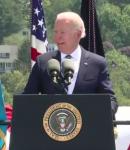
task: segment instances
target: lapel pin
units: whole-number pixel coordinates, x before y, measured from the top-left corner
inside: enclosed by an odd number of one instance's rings
[[[88,66],[88,63],[86,62],[83,63],[85,64],[83,65]]]

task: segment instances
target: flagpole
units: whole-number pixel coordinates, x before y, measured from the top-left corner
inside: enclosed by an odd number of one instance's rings
[[[29,27],[30,31],[29,34],[30,32],[29,45],[31,45],[31,32],[32,18],[32,0],[30,0],[30,4],[29,17],[30,17],[29,20]],[[29,54],[30,62],[30,68],[29,66],[31,72],[32,67],[31,54],[31,47],[29,48],[29,52],[30,56]]]

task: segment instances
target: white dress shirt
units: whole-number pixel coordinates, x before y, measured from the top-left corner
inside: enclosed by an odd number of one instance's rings
[[[68,87],[67,95],[68,93],[68,95],[72,94],[74,89],[77,77],[79,69],[81,56],[81,49],[79,45],[78,46],[73,52],[74,53],[68,54],[72,56],[71,60],[72,59],[74,63],[74,72],[72,80],[71,78],[71,83]],[[61,53],[61,64],[65,59],[67,58],[65,58],[67,54]]]

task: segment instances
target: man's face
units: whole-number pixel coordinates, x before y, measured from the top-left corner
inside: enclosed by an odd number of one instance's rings
[[[57,45],[60,51],[66,54],[69,54],[73,52],[77,46],[79,42],[80,38],[80,32],[74,28],[74,27],[70,21],[66,20],[58,20],[55,22],[54,31],[54,41]]]

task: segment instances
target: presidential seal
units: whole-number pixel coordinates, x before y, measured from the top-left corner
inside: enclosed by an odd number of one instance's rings
[[[78,109],[71,104],[62,102],[60,103],[58,103],[54,104],[48,108],[43,117],[43,125],[44,129],[48,136],[57,141],[67,141],[72,139],[76,137],[79,133],[81,129],[82,125],[82,120],[81,115]]]

